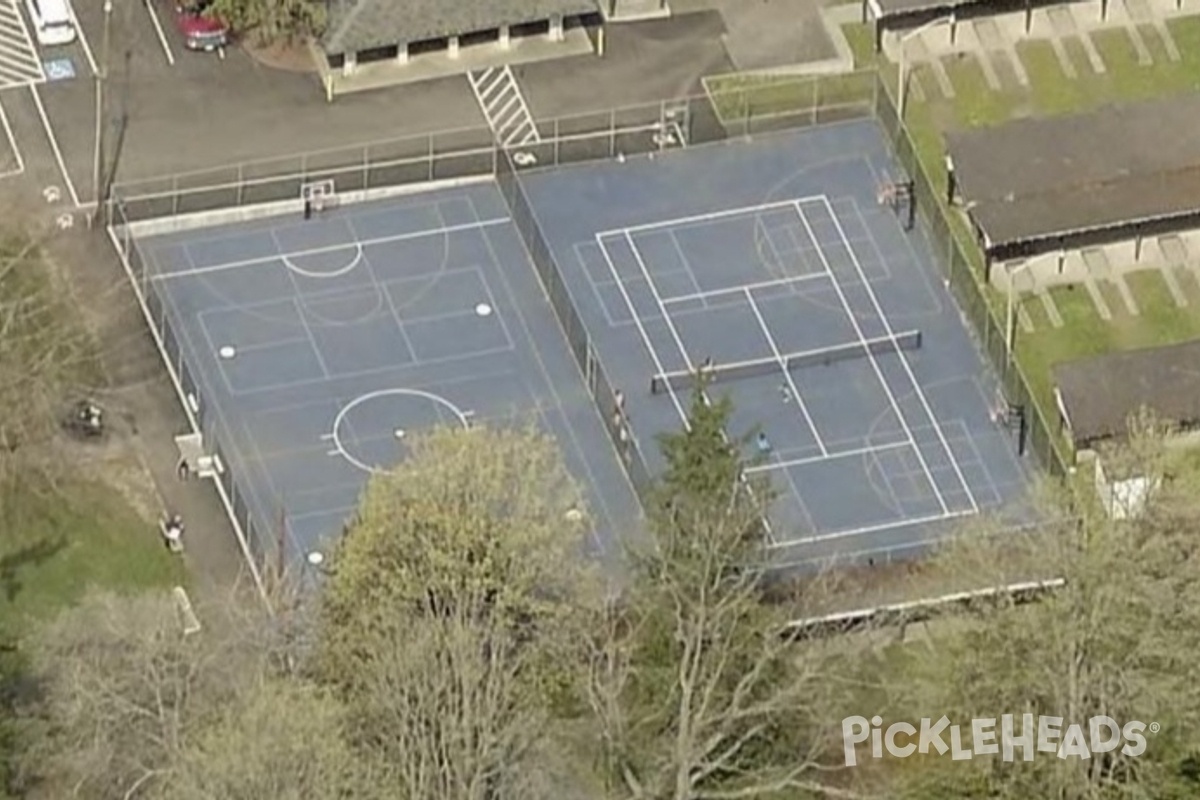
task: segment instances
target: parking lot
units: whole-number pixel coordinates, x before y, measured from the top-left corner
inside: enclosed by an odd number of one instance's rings
[[[174,26],[173,6],[161,0],[116,3],[109,21],[108,78],[105,84],[107,162],[118,154],[117,179],[124,181],[197,170],[232,162],[323,148],[351,142],[394,138],[403,134],[482,124],[467,83],[459,79],[433,82],[404,93],[402,102],[390,91],[341,98],[336,106],[326,104],[313,76],[263,67],[239,47],[229,48],[224,56],[186,51]],[[96,69],[103,69],[104,12],[102,3],[76,3],[79,39],[66,47],[39,47],[32,39],[28,18],[14,0],[1,0],[0,5],[0,62],[16,64],[8,72],[0,71],[0,107],[11,124],[13,146],[0,147],[0,179],[16,168],[2,150],[19,150],[30,188],[61,198],[57,203],[85,206],[94,199],[93,177],[96,148]],[[280,147],[280,130],[286,131],[288,145]]]

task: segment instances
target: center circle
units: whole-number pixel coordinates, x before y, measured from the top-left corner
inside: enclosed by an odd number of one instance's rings
[[[428,428],[451,421],[461,424],[464,429],[469,427],[469,418],[464,411],[440,395],[414,389],[384,389],[365,394],[354,399],[341,408],[334,420],[332,428],[332,440],[337,451],[349,463],[362,471],[373,474],[384,470],[381,462],[397,463],[406,437],[396,435],[398,431],[407,431]]]

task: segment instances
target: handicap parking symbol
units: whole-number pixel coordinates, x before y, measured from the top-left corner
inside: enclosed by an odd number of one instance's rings
[[[44,62],[44,70],[47,80],[52,81],[58,81],[72,79],[77,76],[72,60],[68,58],[60,58],[58,59],[48,60]]]

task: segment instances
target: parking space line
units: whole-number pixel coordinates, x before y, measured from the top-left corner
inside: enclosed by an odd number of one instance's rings
[[[46,80],[41,59],[34,45],[24,18],[16,0],[0,0],[0,89],[40,83]]]
[[[72,6],[68,2],[71,18],[78,35],[79,41],[89,65],[93,77],[98,76],[98,68],[91,49],[89,45],[83,28],[78,19]]]
[[[147,11],[150,17],[162,50],[170,66],[175,66],[175,58],[169,44],[157,13],[153,6],[153,0],[143,0],[143,4]]]
[[[30,84],[29,89],[35,104],[45,133],[71,199],[76,209],[82,207],[78,194],[69,174],[60,148],[39,93],[36,86]]]
[[[17,176],[23,174],[25,170],[24,162],[5,110],[0,103],[0,120],[12,151],[16,160],[16,168],[2,172],[0,172],[0,179]]]

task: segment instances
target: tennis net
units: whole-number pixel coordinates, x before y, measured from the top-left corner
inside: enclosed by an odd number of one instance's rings
[[[703,370],[711,383],[716,383],[772,374],[783,369],[791,371],[806,367],[828,365],[839,362],[874,355],[893,353],[918,349],[921,345],[922,333],[915,329],[889,336],[875,338],[829,347],[785,354],[780,358],[772,357],[720,364],[714,364]],[[687,370],[657,374],[651,378],[650,394],[661,394],[673,390],[686,390],[694,387],[698,371]]]

